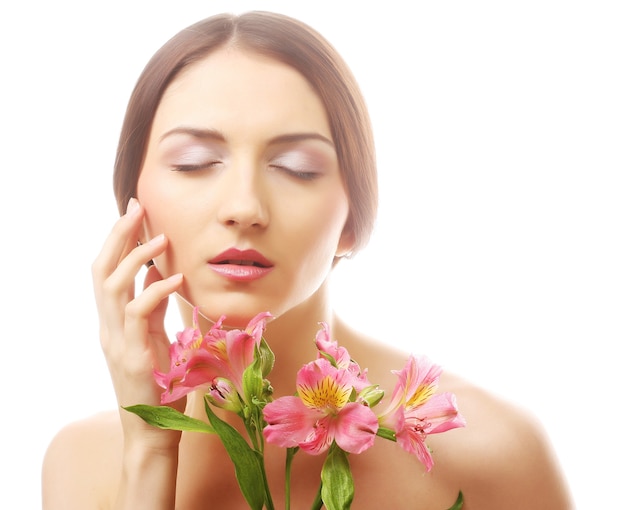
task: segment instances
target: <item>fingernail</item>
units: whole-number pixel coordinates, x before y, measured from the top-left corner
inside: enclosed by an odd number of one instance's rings
[[[174,282],[182,280],[183,276],[183,274],[182,273],[178,273],[172,275],[167,278],[168,281]]]
[[[165,234],[159,234],[150,240],[148,244],[153,245],[160,244],[163,240],[165,236],[163,235]]]
[[[139,203],[137,199],[133,197],[132,196],[129,200],[127,207],[126,213],[127,215],[131,215],[139,210]]]

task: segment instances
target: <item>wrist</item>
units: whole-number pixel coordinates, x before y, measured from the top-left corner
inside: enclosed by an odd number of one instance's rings
[[[167,446],[143,441],[139,444],[125,446],[122,466],[120,483],[116,507],[117,510],[128,509],[172,510],[175,505],[177,471],[178,467],[178,444]]]

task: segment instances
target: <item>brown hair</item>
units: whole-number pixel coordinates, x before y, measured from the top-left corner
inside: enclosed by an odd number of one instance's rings
[[[213,16],[194,24],[178,33],[162,46],[147,64],[139,78],[130,98],[121,132],[114,169],[114,189],[120,213],[124,212],[129,199],[136,195],[137,182],[145,155],[153,119],[163,94],[168,86],[184,68],[203,58],[220,47],[229,44],[270,57],[295,69],[311,84],[325,106],[342,175],[349,199],[350,212],[346,228],[354,233],[356,251],[367,243],[374,225],[377,210],[378,192],[374,143],[368,112],[360,90],[350,70],[335,49],[318,33],[302,22],[281,14],[253,11],[241,15],[223,14]]]

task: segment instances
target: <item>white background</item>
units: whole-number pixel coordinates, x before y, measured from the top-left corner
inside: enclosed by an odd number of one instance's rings
[[[0,13],[0,169],[2,304],[2,415],[0,507],[40,508],[40,465],[47,444],[62,424],[115,405],[99,346],[89,267],[116,216],[111,184],[112,163],[125,105],[138,74],[152,53],[179,29],[216,12],[267,9],[294,15],[318,29],[340,50],[356,74],[371,109],[377,140],[381,190],[380,218],[371,245],[354,260],[339,267],[335,279],[338,309],[350,320],[385,340],[428,355],[445,366],[516,401],[538,415],[551,435],[580,509],[616,508],[623,492],[625,447],[623,419],[625,379],[620,347],[625,338],[626,116],[626,18],[618,1],[472,1],[408,2],[289,1],[59,2],[5,2]]]

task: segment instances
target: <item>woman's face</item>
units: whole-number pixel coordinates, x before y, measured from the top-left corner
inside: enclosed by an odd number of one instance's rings
[[[181,271],[186,279],[181,294],[213,320],[224,313],[232,325],[246,321],[259,312],[268,310],[277,317],[309,298],[328,276],[334,257],[348,252],[354,243],[351,234],[343,232],[349,209],[327,118],[323,104],[302,76],[290,67],[265,57],[235,49],[222,49],[184,70],[166,90],[154,119],[145,160],[138,183],[138,199],[146,209],[145,240],[163,232],[169,240],[168,249],[154,261],[164,277]]]

